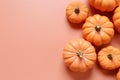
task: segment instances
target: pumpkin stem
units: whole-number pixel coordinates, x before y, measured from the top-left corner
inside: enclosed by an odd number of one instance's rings
[[[77,53],[77,57],[78,55],[81,59],[83,57],[83,53],[79,50]]]
[[[113,59],[113,55],[112,54],[108,54],[107,56],[111,61]]]
[[[98,33],[101,29],[101,26],[97,25],[96,24],[95,29]]]
[[[79,14],[80,10],[79,11],[79,7],[76,7],[74,11],[76,14]]]

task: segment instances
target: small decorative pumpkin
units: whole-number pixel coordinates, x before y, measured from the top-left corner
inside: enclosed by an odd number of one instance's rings
[[[92,69],[96,60],[96,55],[95,48],[91,45],[92,44],[82,38],[78,39],[74,39],[68,42],[65,46],[63,50],[63,57],[65,65],[72,71],[77,72],[85,72],[89,70],[90,69]]]
[[[120,80],[120,68],[116,76],[117,80]]]
[[[109,20],[110,19],[105,16],[102,16],[98,14],[95,15],[91,16],[87,18],[85,23],[84,23],[82,28],[83,32],[82,30],[83,36],[84,38],[95,45],[96,46],[100,46],[104,44],[108,44],[110,42],[114,35],[114,30],[113,23]]]
[[[118,6],[114,12],[113,19],[113,21],[116,29],[120,34],[120,6],[119,7]]]
[[[104,11],[109,12],[114,10],[118,5],[120,1],[120,0],[88,0],[90,5],[99,10],[103,12]]]
[[[71,23],[80,23],[84,21],[86,21],[84,20],[88,17],[88,13],[89,13],[87,6],[83,3],[81,2],[72,2],[69,4],[68,5],[66,8],[66,15],[68,19]]]
[[[103,69],[109,70],[113,70],[120,67],[120,50],[112,46],[108,46],[99,51],[98,56],[98,61],[100,65]]]

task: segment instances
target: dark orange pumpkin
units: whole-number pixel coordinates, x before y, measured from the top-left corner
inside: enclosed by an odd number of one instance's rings
[[[113,19],[114,24],[117,31],[120,33],[120,6],[116,8],[114,12]]]
[[[104,11],[109,12],[114,10],[118,5],[120,1],[120,0],[88,0],[90,4],[90,5],[99,10],[103,12]]]

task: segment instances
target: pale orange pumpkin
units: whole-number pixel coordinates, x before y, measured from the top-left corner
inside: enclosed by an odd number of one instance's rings
[[[104,69],[108,70],[112,70],[116,69],[120,67],[120,50],[119,49],[112,46],[108,46],[104,48],[98,52],[98,61],[101,67]]]
[[[88,17],[82,27],[82,31],[83,29],[82,33],[84,38],[95,45],[96,46],[101,46],[101,45],[110,43],[110,42],[114,35],[114,29],[113,24],[109,19],[108,17],[99,15],[100,14],[98,14]]]
[[[120,80],[120,68],[116,76],[116,79],[119,80]]]
[[[65,65],[72,71],[79,72],[85,72],[93,68],[94,65],[96,60],[96,55],[95,48],[91,45],[92,44],[82,38],[79,39],[74,39],[69,41],[65,46],[63,50],[63,57]]]
[[[90,5],[99,10],[103,12],[104,11],[109,12],[114,10],[118,5],[120,1],[120,0],[88,0]]]
[[[114,12],[113,19],[114,24],[117,31],[120,33],[120,6],[116,8]]]
[[[66,15],[68,20],[72,23],[80,23],[84,21],[85,21],[85,20],[88,16],[88,14],[89,12],[87,7],[84,3],[80,2],[71,2],[71,4],[70,2],[66,8]]]

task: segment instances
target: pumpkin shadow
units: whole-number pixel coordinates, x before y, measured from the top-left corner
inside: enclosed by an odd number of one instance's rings
[[[117,74],[118,70],[119,69],[111,70],[106,70],[101,67],[98,61],[97,61],[96,65],[99,71],[107,77],[108,76],[115,76]]]
[[[118,48],[120,48],[119,44],[120,46],[120,33],[119,33],[116,31],[114,38],[112,40],[111,45],[114,46]]]
[[[106,44],[104,44],[100,46],[95,46],[94,44],[94,46],[96,50],[97,55],[98,54],[100,50],[108,46],[110,46],[110,43]]]
[[[92,74],[92,70],[90,70],[87,72],[74,72],[70,71],[67,67],[66,69],[67,73],[74,79],[72,80],[81,80],[79,79],[89,80],[89,79]]]
[[[84,21],[80,23],[71,23],[67,18],[67,21],[70,27],[77,30],[78,29],[82,29],[82,25],[83,25],[85,21]]]
[[[96,50],[96,54],[98,55],[98,52],[105,46],[98,46],[92,45],[94,46]]]
[[[90,5],[89,4],[89,9],[91,14],[89,15],[99,14],[103,16],[105,16],[109,17],[109,18],[112,22],[112,17],[114,13],[114,10],[110,12],[103,12],[99,10],[96,9]]]

